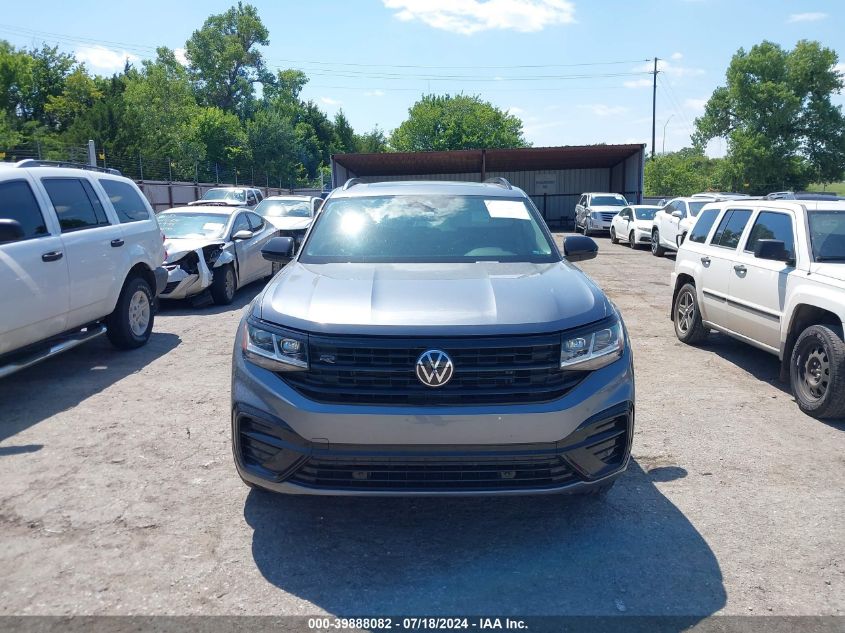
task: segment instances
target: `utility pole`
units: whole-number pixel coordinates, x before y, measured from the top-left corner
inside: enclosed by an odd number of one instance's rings
[[[652,129],[652,151],[651,156],[653,161],[656,154],[656,91],[657,89],[658,59],[656,56],[653,61],[654,62],[653,71],[653,96]]]

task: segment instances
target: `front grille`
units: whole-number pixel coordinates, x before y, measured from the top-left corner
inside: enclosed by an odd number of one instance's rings
[[[430,490],[457,489],[461,490],[539,488],[565,485],[577,480],[576,475],[560,455],[555,453],[548,455],[502,455],[466,457],[401,457],[316,457],[309,460],[294,474],[290,481],[306,486],[339,489],[369,490],[378,489]]]
[[[559,369],[560,335],[533,335],[528,336],[433,339],[407,339],[383,337],[311,337],[309,345],[310,370],[303,372],[279,373],[280,377],[304,396],[319,402],[388,405],[422,405],[431,406],[528,403],[548,401],[561,397],[581,381],[586,372],[564,372]],[[415,368],[418,357],[428,349],[443,349],[451,358],[455,367],[453,377],[446,385],[434,388],[423,385],[416,377]]]
[[[603,220],[606,222],[612,221],[616,214],[617,213],[611,212],[602,212],[601,215]]]

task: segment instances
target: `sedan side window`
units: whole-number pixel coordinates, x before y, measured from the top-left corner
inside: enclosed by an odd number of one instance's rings
[[[711,245],[732,249],[736,249],[743,231],[750,218],[752,211],[743,209],[729,210],[724,216],[711,241]]]
[[[753,253],[757,242],[764,239],[782,240],[790,257],[794,257],[795,253],[792,218],[789,214],[775,212],[763,211],[758,215],[752,228],[745,246],[745,251]]]
[[[29,184],[23,180],[13,180],[0,184],[0,219],[4,219],[17,221],[23,230],[23,239],[28,239],[49,234],[48,233],[43,216]]]

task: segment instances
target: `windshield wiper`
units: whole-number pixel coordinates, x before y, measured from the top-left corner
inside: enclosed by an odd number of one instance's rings
[[[816,256],[815,259],[816,262],[826,262],[841,261],[845,261],[845,255],[824,255],[820,256]]]

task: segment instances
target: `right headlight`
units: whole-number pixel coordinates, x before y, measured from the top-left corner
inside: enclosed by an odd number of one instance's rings
[[[270,329],[262,326],[251,320],[247,320],[244,325],[242,348],[244,357],[248,361],[272,371],[300,371],[309,369],[308,356],[308,340],[306,335],[295,332],[278,329]]]
[[[562,337],[560,367],[569,370],[595,370],[610,364],[619,358],[623,354],[625,343],[625,336],[621,321],[617,319],[609,323],[605,321],[594,329],[582,330],[576,333],[564,333]]]

